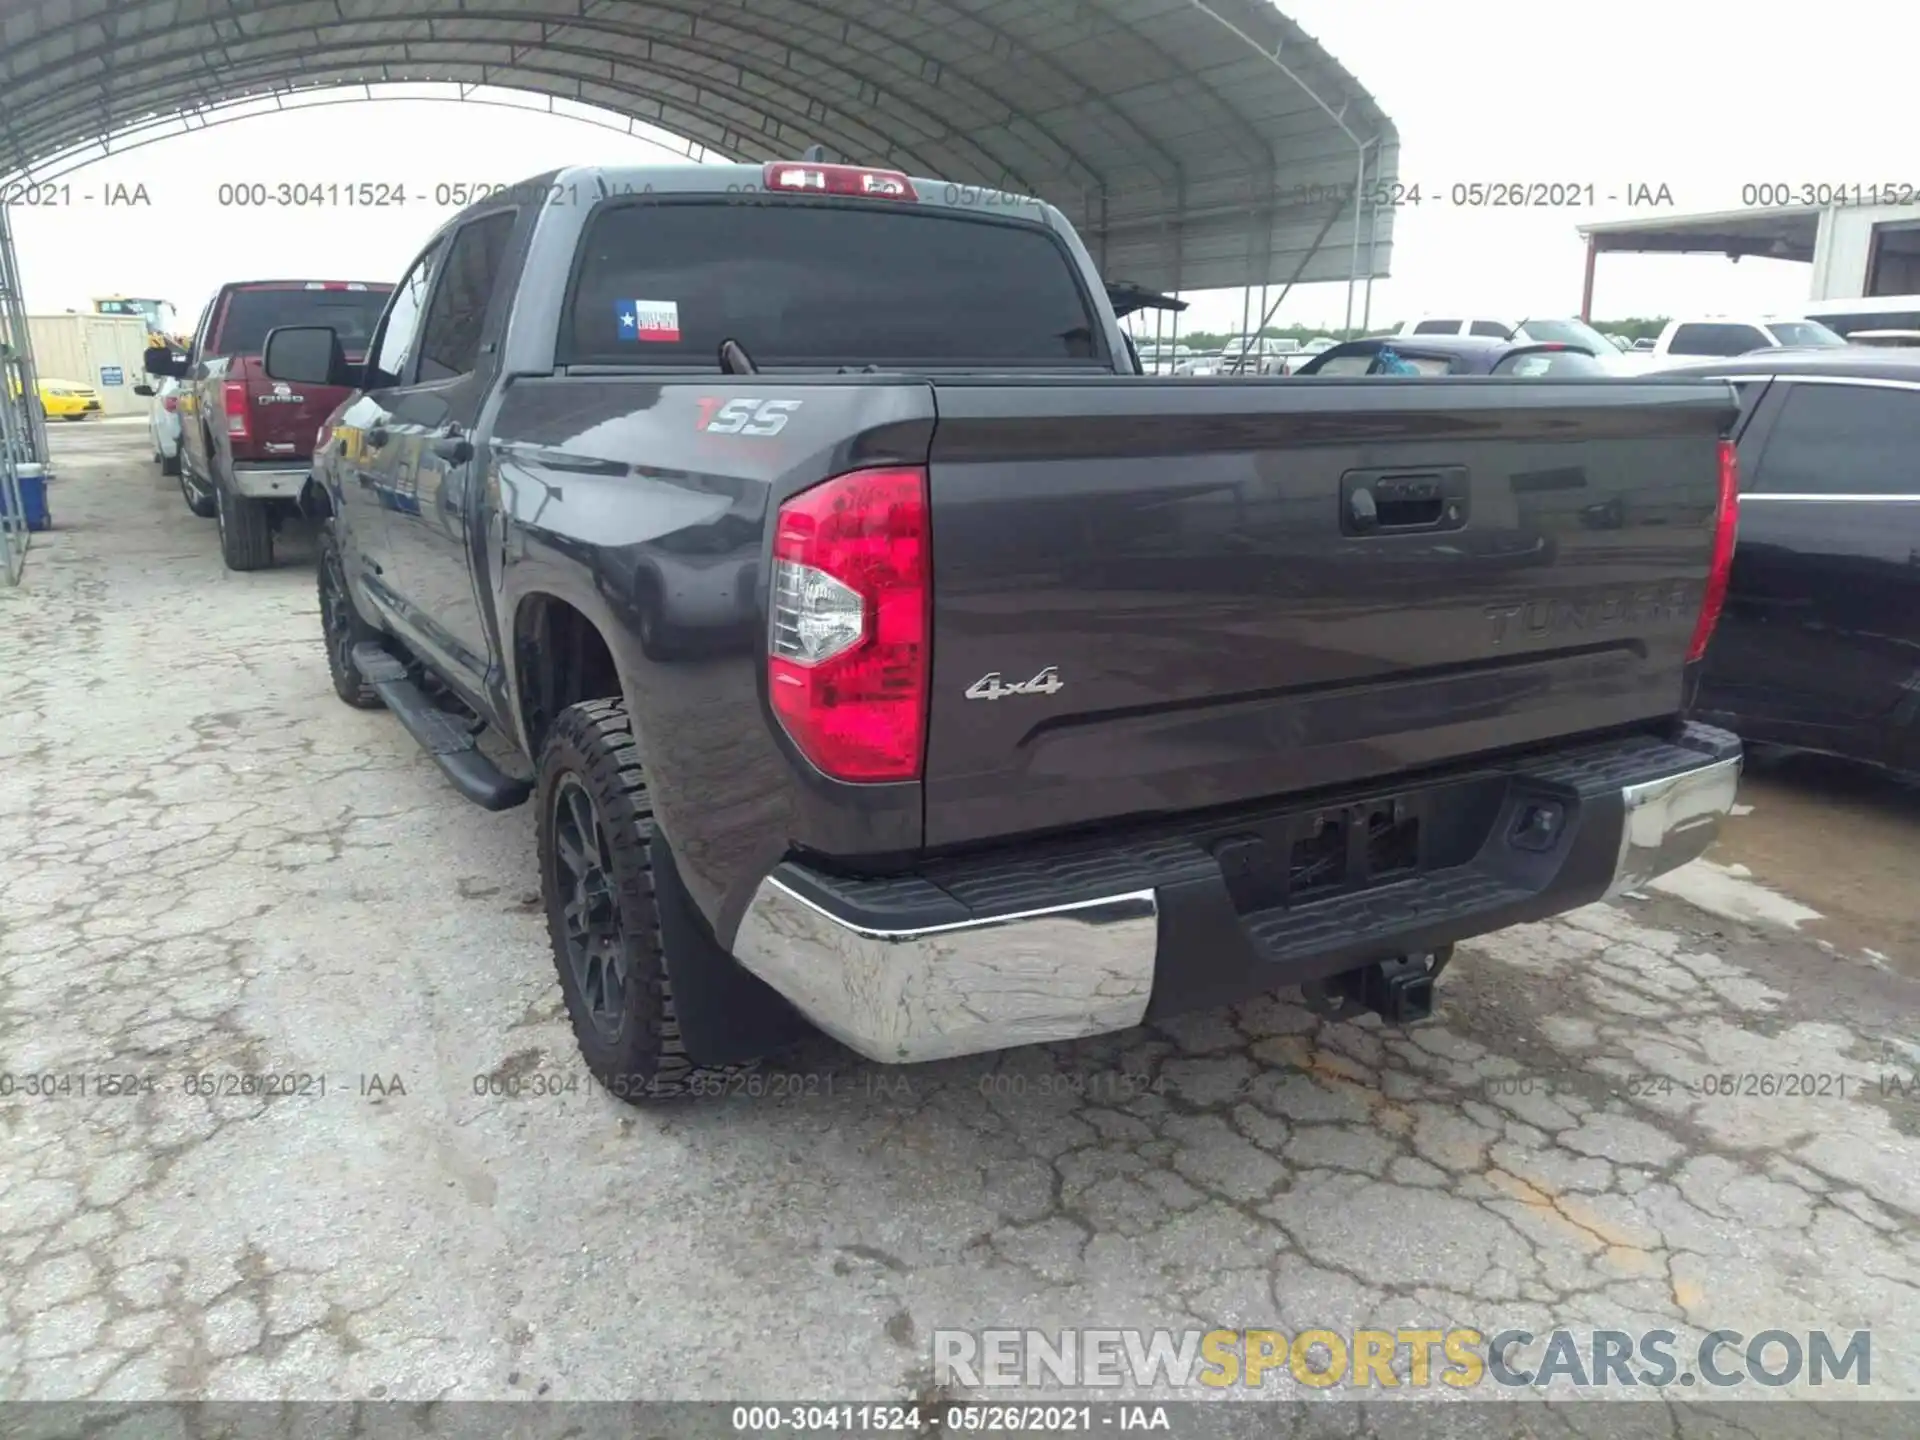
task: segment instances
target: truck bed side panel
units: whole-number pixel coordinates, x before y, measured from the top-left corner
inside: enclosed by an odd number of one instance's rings
[[[766,703],[765,564],[776,510],[793,492],[863,465],[924,464],[932,429],[932,390],[924,383],[715,376],[674,379],[578,376],[509,381],[497,404],[479,522],[482,589],[494,605],[510,667],[496,679],[498,712],[516,719],[527,712],[515,629],[544,598],[559,601],[586,615],[609,645],[631,708],[655,811],[674,847],[680,873],[703,912],[726,934],[760,878],[791,849],[848,855],[911,852],[921,844],[922,808],[918,784],[845,786],[822,777],[785,741]],[[738,400],[798,402],[775,435],[719,434],[703,427]]]
[[[939,846],[1136,815],[1193,810],[1330,786],[1672,715],[1681,709],[1684,664],[1707,571],[1717,490],[1717,441],[1735,414],[1725,385],[1614,381],[1136,381],[1095,384],[941,382],[932,464],[935,631],[926,793],[928,845]],[[1353,486],[1401,476],[1438,477],[1465,505],[1457,527],[1392,534],[1348,534]],[[1059,688],[1004,693],[1053,669]]]

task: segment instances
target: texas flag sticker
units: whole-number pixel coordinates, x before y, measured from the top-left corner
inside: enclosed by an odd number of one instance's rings
[[[677,303],[670,301],[630,300],[615,302],[619,338],[623,341],[663,342],[677,342],[681,340]]]

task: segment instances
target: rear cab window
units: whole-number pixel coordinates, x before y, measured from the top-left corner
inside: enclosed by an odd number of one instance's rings
[[[1615,347],[1603,334],[1581,321],[1554,319],[1528,319],[1513,338],[1540,343],[1556,343],[1573,346],[1595,356],[1604,356],[1614,352]]]
[[[1692,322],[1678,326],[1668,346],[1668,353],[1676,355],[1695,355],[1725,357],[1742,354],[1761,348],[1769,348],[1769,339],[1758,327],[1748,324]]]
[[[1779,345],[1788,347],[1835,348],[1845,346],[1845,339],[1822,323],[1807,320],[1770,321],[1768,328]]]
[[[1327,351],[1310,363],[1312,376],[1333,377],[1383,376],[1394,377],[1444,376],[1453,372],[1455,365],[1453,357],[1429,354],[1409,354],[1396,343],[1358,342],[1356,348],[1341,347]]]
[[[284,326],[315,325],[332,326],[349,358],[362,357],[387,299],[388,285],[324,286],[299,285],[239,286],[229,291],[214,322],[206,352],[214,355],[260,355],[269,331]]]
[[[1374,375],[1435,377],[1448,375],[1454,371],[1456,361],[1451,357],[1424,355],[1407,355],[1403,353],[1382,351],[1369,373]]]
[[[718,196],[605,201],[583,234],[559,346],[560,364],[714,369],[721,342],[736,340],[760,368],[1032,367],[1112,370],[1113,363],[1071,254],[1052,231],[1030,222],[962,215],[940,206],[853,201],[755,200]]]
[[[1494,365],[1490,373],[1496,376],[1510,376],[1534,378],[1561,378],[1604,375],[1609,373],[1596,359],[1583,351],[1571,350],[1519,351],[1504,357]]]

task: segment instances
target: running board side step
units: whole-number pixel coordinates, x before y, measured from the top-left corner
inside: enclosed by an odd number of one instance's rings
[[[429,753],[457,791],[468,800],[490,811],[510,809],[524,802],[532,791],[531,782],[506,775],[477,745],[477,738],[459,720],[434,706],[410,677],[404,664],[376,641],[356,643],[351,653],[354,666],[412,737]]]

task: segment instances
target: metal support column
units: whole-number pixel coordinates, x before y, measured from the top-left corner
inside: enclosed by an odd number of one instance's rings
[[[0,203],[0,584],[17,584],[23,570],[30,537],[18,479],[18,466],[39,463],[43,477],[48,476],[46,435],[8,207]]]

